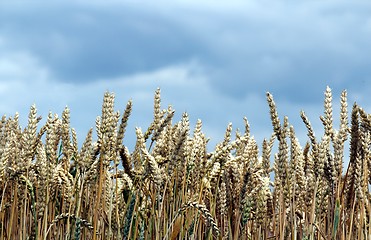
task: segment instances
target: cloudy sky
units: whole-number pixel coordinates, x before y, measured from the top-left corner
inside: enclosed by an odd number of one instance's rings
[[[260,143],[264,137],[269,137],[272,131],[265,95],[267,91],[272,93],[277,104],[280,117],[287,115],[304,143],[306,130],[300,119],[299,112],[305,110],[316,130],[321,131],[319,116],[323,111],[323,93],[327,85],[333,89],[335,113],[338,114],[339,97],[342,90],[347,89],[350,108],[355,101],[370,112],[371,72],[371,1],[328,0],[324,1],[207,0],[201,1],[139,1],[34,1],[0,1],[0,113],[10,116],[20,112],[22,123],[26,123],[29,108],[34,102],[45,121],[48,111],[60,114],[66,105],[71,109],[71,123],[77,129],[80,143],[99,114],[104,92],[110,91],[116,94],[116,109],[122,111],[129,99],[133,99],[133,113],[129,123],[127,145],[133,144],[134,127],[139,126],[145,129],[151,121],[153,109],[153,94],[157,87],[161,88],[163,108],[170,104],[174,107],[178,119],[184,111],[188,112],[193,126],[198,118],[202,119],[205,134],[211,138],[211,148],[222,139],[225,129],[230,121],[235,128],[243,129],[243,116],[247,117],[251,125],[251,132]]]

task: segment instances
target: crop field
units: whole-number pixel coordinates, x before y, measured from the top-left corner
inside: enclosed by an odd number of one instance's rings
[[[132,101],[128,102],[122,113],[115,111],[114,93],[104,93],[101,116],[96,119],[95,129],[90,129],[83,143],[78,144],[76,131],[70,124],[70,111],[66,107],[61,115],[49,113],[43,126],[35,105],[30,108],[27,127],[20,127],[18,113],[11,117],[3,116],[0,121],[0,239],[74,240],[93,239],[157,239],[247,239],[256,240],[277,239],[340,240],[371,239],[371,197],[369,187],[371,183],[371,115],[355,103],[348,114],[347,92],[343,91],[340,98],[339,126],[334,126],[331,88],[327,87],[324,94],[324,110],[321,119],[324,129],[322,136],[316,136],[309,120],[304,112],[299,113],[308,132],[308,140],[301,145],[289,120],[278,111],[272,95],[267,93],[267,117],[271,117],[272,133],[261,143],[257,143],[250,131],[248,120],[244,118],[245,128],[241,131],[234,131],[231,123],[227,126],[224,138],[212,151],[208,151],[207,145],[209,140],[202,130],[202,121],[198,120],[194,129],[190,129],[188,114],[184,113],[179,121],[174,121],[175,110],[171,107],[161,108],[160,88],[155,91],[153,120],[149,127],[135,129],[137,142],[131,152],[125,144],[125,132],[132,108]]]

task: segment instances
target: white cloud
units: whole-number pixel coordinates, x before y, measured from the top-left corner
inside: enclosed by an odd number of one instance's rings
[[[23,79],[29,76],[37,76],[38,79],[43,78],[41,79],[46,79],[48,74],[46,70],[40,67],[36,59],[29,54],[25,52],[16,52],[0,56],[0,80],[10,80]]]

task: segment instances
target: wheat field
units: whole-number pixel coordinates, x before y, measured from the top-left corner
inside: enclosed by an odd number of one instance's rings
[[[248,120],[244,118],[245,128],[242,132],[233,130],[231,123],[227,125],[224,138],[210,153],[207,149],[208,139],[203,132],[201,119],[191,130],[188,116],[185,112],[177,123],[173,119],[175,112],[172,107],[161,108],[160,88],[155,91],[153,121],[147,129],[136,128],[136,143],[132,152],[125,145],[125,132],[132,108],[132,101],[128,102],[122,114],[115,110],[113,93],[106,92],[103,97],[102,112],[95,122],[95,129],[90,129],[83,143],[78,145],[76,131],[70,125],[70,111],[66,107],[61,115],[49,113],[45,124],[41,126],[35,105],[31,106],[27,125],[23,130],[20,126],[18,113],[11,117],[2,116],[0,123],[0,239],[36,239],[40,240],[63,239],[155,239],[252,239],[292,239],[331,240],[371,239],[371,210],[369,185],[371,181],[371,134],[371,116],[355,103],[349,115],[346,90],[341,93],[339,127],[333,125],[332,90],[328,86],[324,94],[324,113],[320,118],[324,126],[323,136],[316,137],[310,122],[304,112],[299,113],[308,132],[307,143],[301,145],[287,117],[280,118],[272,95],[267,93],[267,115],[272,120],[272,135],[267,137],[259,146],[250,132]],[[349,156],[344,156],[347,140],[349,147]]]

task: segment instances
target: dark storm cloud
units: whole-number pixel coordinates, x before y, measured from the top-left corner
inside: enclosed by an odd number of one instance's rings
[[[55,78],[63,81],[84,82],[92,81],[102,78],[109,78],[141,72],[151,71],[166,66],[190,60],[196,58],[198,54],[202,55],[202,47],[186,29],[181,29],[169,19],[151,12],[146,9],[141,9],[129,4],[124,6],[104,8],[92,6],[59,3],[61,4],[49,4],[26,8],[18,7],[1,8],[0,13],[0,34],[9,39],[8,46],[14,49],[25,49],[39,58],[43,63],[48,65]]]
[[[41,4],[25,7],[11,5],[0,10],[0,32],[8,41],[8,47],[15,49],[24,49],[30,52],[49,68],[50,73],[59,81],[80,83],[152,71],[172,65],[197,60],[209,77],[210,84],[220,93],[236,99],[242,99],[252,92],[274,91],[291,101],[311,101],[319,98],[318,89],[324,89],[327,84],[336,89],[353,88],[369,81],[371,60],[371,47],[368,43],[371,38],[371,7],[367,2],[353,3],[329,1],[325,3],[284,1],[274,2],[241,2],[205,4],[160,1],[156,4],[136,3],[127,1],[122,3],[113,2],[106,4],[87,4],[77,3]]]

